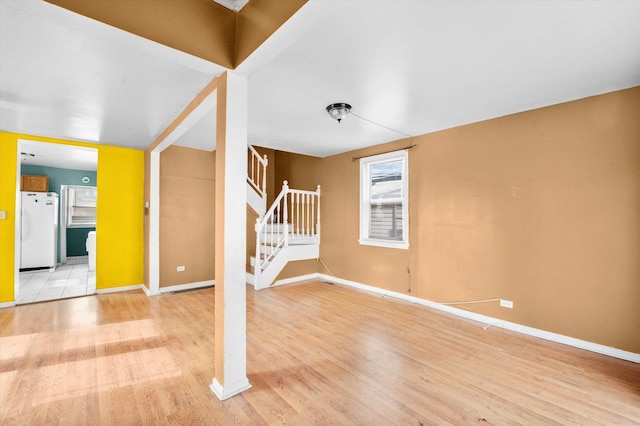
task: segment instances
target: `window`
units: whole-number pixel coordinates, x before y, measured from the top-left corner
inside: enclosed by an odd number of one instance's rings
[[[404,150],[361,159],[360,170],[361,190],[360,213],[360,244],[408,249],[408,152]]]
[[[97,191],[96,187],[82,186],[67,186],[68,193],[67,204],[67,227],[96,227],[96,207]]]

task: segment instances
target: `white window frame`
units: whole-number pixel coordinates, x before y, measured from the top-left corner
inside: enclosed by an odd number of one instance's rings
[[[90,189],[97,191],[97,187],[90,186],[86,186],[66,185],[65,202],[64,208],[66,209],[65,213],[66,215],[66,228],[91,228],[96,227],[97,213],[97,200],[95,208],[93,207],[96,212],[96,216],[94,217],[92,222],[76,222],[72,221],[73,201],[71,195],[72,191],[80,191]]]
[[[409,245],[409,216],[408,212],[409,194],[409,182],[408,154],[407,150],[402,150],[363,158],[360,159],[360,233],[359,244],[364,245],[401,249],[408,249]],[[402,241],[369,238],[369,230],[371,211],[370,195],[371,193],[371,166],[377,164],[389,162],[401,161],[403,177],[402,184]]]

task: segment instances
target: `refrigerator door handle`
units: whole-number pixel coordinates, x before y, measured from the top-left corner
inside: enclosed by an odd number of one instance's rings
[[[24,240],[28,235],[27,233],[28,229],[27,222],[28,216],[27,211],[23,209],[22,211],[21,224],[21,241],[25,241]]]

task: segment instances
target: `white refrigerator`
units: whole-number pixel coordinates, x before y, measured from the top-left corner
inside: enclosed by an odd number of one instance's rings
[[[59,218],[58,197],[57,193],[33,192],[21,192],[21,254],[20,269],[35,268],[55,268],[57,260],[58,216]]]

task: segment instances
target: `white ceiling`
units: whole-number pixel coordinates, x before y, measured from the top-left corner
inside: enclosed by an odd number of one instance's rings
[[[12,132],[144,149],[153,141],[211,79],[223,71],[222,67],[95,21],[42,1],[0,0],[0,129]]]
[[[311,0],[236,71],[249,77],[249,143],[320,157],[442,129],[640,85],[640,2],[632,1],[381,1],[345,1]],[[39,1],[0,0],[0,130],[145,149],[209,80],[223,71],[221,67]],[[203,149],[213,149],[215,121],[208,115],[176,143]],[[328,103],[347,102],[362,119],[350,114],[340,125],[324,111]]]
[[[21,165],[45,166],[90,171],[97,171],[98,152],[96,148],[83,147],[34,141],[30,141],[20,140],[18,149]]]
[[[516,1],[332,1],[330,13],[274,60],[257,72],[250,80],[249,136],[255,144],[323,156],[398,139],[403,135],[351,116],[339,123],[330,119],[324,108],[334,102],[348,102],[359,116],[409,135],[417,135],[630,87],[640,85],[640,2],[621,1]]]

